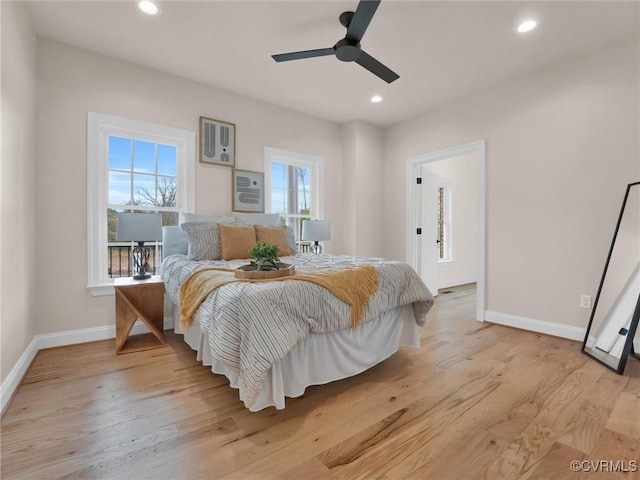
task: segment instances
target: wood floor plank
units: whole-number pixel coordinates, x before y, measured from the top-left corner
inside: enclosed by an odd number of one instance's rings
[[[636,439],[640,439],[640,410],[639,403],[640,395],[628,392],[622,392],[618,397],[616,404],[606,424],[606,428]]]
[[[329,474],[329,470],[318,458],[312,458],[312,459],[297,465],[293,467],[280,476],[279,475],[280,480],[298,480],[302,479],[309,480],[322,480],[328,478]]]
[[[39,352],[0,423],[0,477],[15,479],[222,479],[380,479],[569,478],[567,462],[574,455],[586,460],[630,460],[638,457],[637,413],[640,409],[640,362],[630,359],[624,376],[617,376],[580,352],[580,343],[475,321],[475,285],[442,290],[421,334],[422,348],[403,350],[361,375],[326,385],[309,387],[301,398],[287,399],[286,410],[267,409],[256,413],[248,412],[227,380],[201,365],[181,336],[165,331],[168,347],[116,356],[113,340],[62,347]],[[606,478],[598,472],[572,478]],[[630,472],[617,478],[640,479]]]
[[[587,386],[596,382],[604,373],[602,368],[594,363],[586,363],[585,365],[568,376],[566,381],[551,396],[540,413],[487,470],[485,477],[489,479],[497,478],[502,479],[526,479],[533,471],[537,464],[551,449],[557,438],[571,418],[580,404],[576,400],[580,398]]]
[[[558,442],[589,455],[598,442],[612,411],[617,399],[628,383],[628,378],[617,375],[612,372],[605,372],[601,378],[591,387],[588,395],[569,422],[564,431],[558,438]]]
[[[393,424],[390,432],[376,433],[377,428],[371,429],[374,436],[364,443],[358,444],[359,436],[354,436],[344,443],[336,446],[333,451],[325,452],[321,457],[326,462],[328,456],[337,454],[340,461],[333,460],[332,466],[333,478],[369,478],[381,472],[392,478],[401,478],[435,455],[435,451],[428,446],[429,442],[438,437],[449,428],[455,428],[456,420],[496,390],[501,385],[490,372],[482,376],[468,382],[464,392],[448,391],[446,397],[439,398],[433,394],[423,398],[408,407],[404,419]],[[401,467],[403,472],[397,472],[402,477],[394,477],[394,473],[386,471],[395,465]],[[350,454],[340,456],[343,449]],[[434,388],[432,392],[437,392],[441,388]],[[421,452],[416,457],[415,452]]]
[[[529,480],[573,480],[583,478],[591,478],[587,472],[577,472],[571,469],[571,462],[583,462],[585,454],[568,446],[556,442],[549,451],[541,460],[529,476]]]
[[[438,453],[435,460],[416,462],[417,468],[409,473],[409,477],[424,478],[465,478],[478,478],[509,445],[514,437],[524,430],[539,413],[546,398],[561,385],[568,373],[560,369],[552,369],[543,361],[538,358],[538,364],[532,363],[525,381],[504,383],[477,408],[467,413],[457,420],[453,428],[448,429],[425,446],[430,450]],[[400,472],[394,468],[387,473],[396,478]],[[516,368],[512,362],[507,368]],[[508,372],[503,378],[509,378]]]
[[[612,430],[605,429],[599,440],[598,444],[590,455],[585,456],[585,460],[592,462],[587,466],[590,470],[587,478],[604,479],[636,480],[640,478],[640,441],[637,440]]]

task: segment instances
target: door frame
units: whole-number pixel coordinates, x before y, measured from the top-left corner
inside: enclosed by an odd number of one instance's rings
[[[447,148],[433,152],[412,157],[407,160],[406,192],[406,262],[417,270],[417,264],[419,244],[416,231],[419,226],[417,217],[419,210],[417,204],[420,199],[416,179],[419,175],[419,170],[422,165],[440,160],[472,154],[478,161],[477,176],[477,213],[478,219],[477,230],[477,286],[476,319],[483,322],[485,309],[485,258],[486,252],[485,248],[486,190],[486,144],[485,139]]]

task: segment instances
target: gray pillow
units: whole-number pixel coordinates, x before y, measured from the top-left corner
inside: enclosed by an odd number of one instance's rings
[[[186,222],[181,225],[182,229],[186,232],[188,239],[188,255],[195,260],[220,260],[222,257],[222,250],[219,231],[216,223],[209,221],[201,221],[197,222]],[[217,223],[232,224],[238,224],[234,217],[232,221],[221,221]]]

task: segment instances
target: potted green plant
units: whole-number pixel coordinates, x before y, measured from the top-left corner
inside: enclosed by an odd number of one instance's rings
[[[253,248],[248,251],[249,255],[253,258],[258,270],[265,271],[278,270],[280,266],[280,261],[278,255],[279,245],[272,245],[262,241],[259,241]]]

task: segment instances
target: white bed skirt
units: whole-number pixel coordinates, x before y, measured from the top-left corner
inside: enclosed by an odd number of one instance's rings
[[[281,360],[269,370],[255,403],[250,407],[250,411],[258,411],[270,406],[280,409],[285,409],[285,397],[297,397],[303,394],[307,386],[324,384],[356,375],[388,358],[402,346],[420,347],[420,330],[416,323],[412,305],[407,305],[393,310],[378,318],[361,325],[356,331],[344,330],[323,334],[311,334],[302,342],[297,345]],[[207,366],[211,366],[213,373],[225,375],[229,380],[232,387],[238,389],[239,381],[238,375],[212,357],[208,339],[195,322],[191,328],[183,333],[179,326],[179,310],[173,305],[173,315],[176,333],[183,334],[185,342],[193,349],[197,351],[197,359]],[[241,393],[240,400],[244,401]]]

